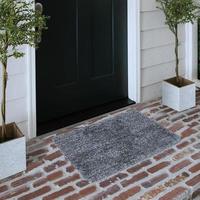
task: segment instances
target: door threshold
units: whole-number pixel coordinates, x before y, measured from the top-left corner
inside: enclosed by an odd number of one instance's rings
[[[127,98],[126,98],[124,99],[123,99],[105,104],[98,106],[82,111],[74,113],[71,114],[58,119],[53,120],[43,123],[38,123],[37,126],[37,136],[43,135],[44,134],[58,129],[63,128],[70,125],[81,122],[82,121],[87,120],[94,117],[110,112],[121,108],[126,107],[130,105],[135,104],[135,102]]]

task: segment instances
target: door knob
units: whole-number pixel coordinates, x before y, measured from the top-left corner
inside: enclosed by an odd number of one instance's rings
[[[41,13],[43,13],[43,5],[40,3],[36,3],[35,6],[35,10]]]
[[[43,5],[40,3],[36,3],[35,6],[35,11],[39,13],[40,14],[44,13],[43,12]],[[35,43],[38,44],[41,42],[41,36],[35,39]],[[35,31],[37,32],[41,32],[41,30],[37,27],[35,27]]]

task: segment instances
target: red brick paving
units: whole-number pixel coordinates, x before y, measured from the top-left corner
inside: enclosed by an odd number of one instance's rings
[[[86,180],[84,180],[78,170],[71,164],[69,160],[65,160],[63,155],[53,142],[52,138],[57,134],[63,133],[71,130],[76,126],[67,127],[57,131],[47,136],[35,138],[27,142],[27,147],[28,153],[27,157],[28,165],[26,172],[18,174],[12,177],[0,181],[0,200],[9,199],[27,200],[31,199],[46,200],[54,199],[77,200],[100,200],[105,199],[122,200],[126,199],[137,200],[183,200],[200,199],[200,106],[200,90],[197,93],[197,105],[195,108],[179,113],[171,109],[161,105],[159,100],[152,101],[148,103],[131,106],[127,109],[136,109],[152,119],[157,120],[159,124],[179,135],[183,139],[180,143],[142,162],[121,171],[99,182],[94,183],[90,183]],[[101,116],[87,121],[87,123],[92,123],[101,118]]]
[[[179,199],[183,194],[184,193],[188,190],[187,189],[182,187],[179,187],[173,190],[174,191],[169,192],[162,197],[158,199],[160,200],[170,200]]]

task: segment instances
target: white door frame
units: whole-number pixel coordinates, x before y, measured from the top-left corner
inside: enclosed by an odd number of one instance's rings
[[[140,0],[128,0],[128,51],[128,84],[129,98],[137,103],[141,102],[141,70],[140,63],[141,63],[140,46]]]
[[[185,59],[186,71],[185,75],[188,79],[196,81],[197,80],[198,54],[198,26],[196,21],[194,24],[189,23],[185,25]]]
[[[140,57],[140,0],[127,0],[128,8],[127,6],[128,16],[128,91],[129,97],[130,99],[135,101],[135,102],[139,103],[141,99],[140,97],[141,93],[141,80]],[[35,137],[36,137],[36,81],[36,63],[35,50],[32,48],[28,47],[27,53],[28,75],[28,89],[27,87],[28,93],[28,134],[27,138],[29,139]]]
[[[28,68],[27,73],[27,78],[28,84],[27,91],[28,111],[27,109],[28,115],[28,132],[27,139],[30,139],[36,137],[37,133],[36,135],[36,62],[35,49],[30,47],[27,47],[27,64]]]

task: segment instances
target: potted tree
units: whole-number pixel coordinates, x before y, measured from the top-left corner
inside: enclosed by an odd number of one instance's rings
[[[175,69],[176,77],[171,78],[167,80],[163,81],[162,88],[162,104],[168,106],[178,111],[182,111],[190,108],[195,106],[196,102],[195,97],[195,83],[180,76],[179,71],[179,36],[178,32],[180,24],[185,24],[190,22],[193,23],[199,16],[199,7],[195,0],[156,0],[159,4],[158,8],[164,12],[166,19],[166,23],[174,36],[175,42],[175,51],[176,65]]]
[[[28,2],[25,0],[1,0],[0,3],[0,59],[2,70],[1,78],[2,80],[2,95],[1,110],[2,124],[0,128],[0,159],[1,157],[0,166],[0,179],[7,177],[22,171],[26,169],[26,155],[25,138],[15,123],[6,124],[6,88],[8,79],[8,75],[7,71],[8,67],[8,60],[12,57],[16,58],[16,59],[24,56],[24,53],[19,50],[19,46],[24,45],[29,45],[35,47],[40,39],[41,33],[43,29],[46,29],[46,18],[40,10],[35,10],[34,2]]]

